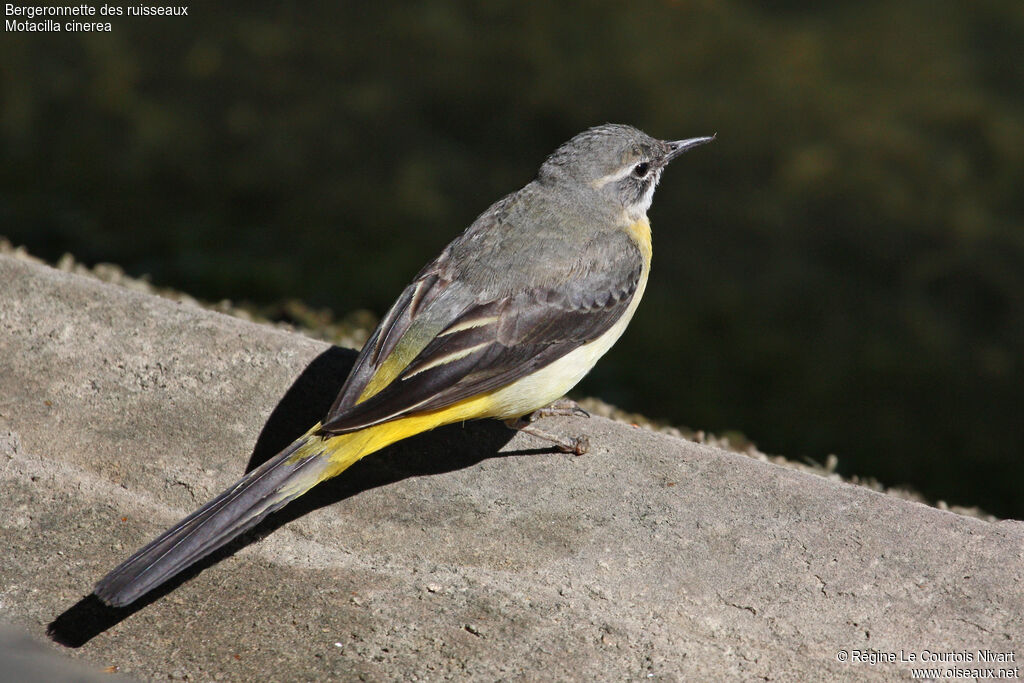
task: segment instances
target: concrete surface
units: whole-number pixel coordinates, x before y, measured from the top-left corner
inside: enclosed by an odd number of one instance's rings
[[[581,457],[551,453],[543,443],[486,422],[445,428],[373,455],[140,604],[118,611],[87,597],[93,583],[128,554],[304,431],[327,409],[355,354],[296,335],[0,255],[0,618],[94,670],[116,670],[142,680],[508,679],[905,680],[921,659],[972,659],[924,664],[936,667],[1017,667],[1024,654],[1024,523],[975,520],[602,418],[550,420],[548,429],[589,435],[593,450]],[[979,664],[985,650],[1017,661]]]
[[[113,678],[105,673],[94,671],[81,663],[73,661],[51,650],[22,631],[0,624],[0,679],[12,683],[80,683],[123,682],[129,680],[124,677]]]

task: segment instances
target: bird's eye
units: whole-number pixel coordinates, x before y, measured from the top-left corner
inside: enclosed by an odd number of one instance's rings
[[[633,171],[633,175],[638,178],[644,178],[648,174],[649,170],[649,163],[645,162],[641,162],[634,167]]]

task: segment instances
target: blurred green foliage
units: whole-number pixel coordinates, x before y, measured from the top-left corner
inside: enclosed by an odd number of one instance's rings
[[[295,296],[342,311],[363,307],[381,313],[419,267],[493,201],[528,181],[547,152],[585,127],[607,121],[628,122],[666,139],[717,133],[720,140],[683,158],[667,172],[652,211],[656,247],[652,282],[630,332],[580,389],[635,410],[708,431],[739,428],[766,450],[820,459],[835,451],[845,472],[874,475],[891,484],[909,483],[930,496],[1024,518],[1024,171],[1024,4],[1017,0],[783,3],[701,0],[694,2],[214,3],[192,6],[188,19],[115,19],[113,34],[4,35],[0,47],[0,233],[50,259],[68,250],[86,262],[111,261],[198,296],[267,302]]]

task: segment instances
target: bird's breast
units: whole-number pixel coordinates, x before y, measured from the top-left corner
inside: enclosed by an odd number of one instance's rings
[[[626,229],[626,231],[639,249],[643,258],[645,271],[649,269],[652,256],[652,235],[649,221],[645,215],[644,217],[630,224]]]

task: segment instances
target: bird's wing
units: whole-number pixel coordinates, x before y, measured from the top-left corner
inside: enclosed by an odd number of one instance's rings
[[[444,279],[442,269],[431,263],[403,293],[364,348],[336,403],[323,422],[322,432],[343,434],[418,411],[436,410],[481,393],[505,386],[551,363],[608,331],[625,312],[640,283],[644,263],[638,249],[623,232],[619,249],[603,250],[604,260],[572,268],[573,276],[558,286],[526,288],[490,301],[455,302],[461,297],[444,295],[456,285]]]

